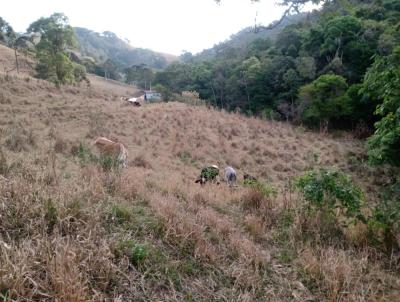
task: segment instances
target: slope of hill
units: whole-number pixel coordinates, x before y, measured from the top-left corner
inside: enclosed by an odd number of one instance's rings
[[[0,44],[0,72],[9,73],[17,73],[15,54],[13,50],[4,45]],[[18,53],[18,63],[19,71],[24,74],[29,74],[33,72],[33,61],[31,58],[20,53]]]
[[[156,69],[164,69],[171,61],[176,60],[176,56],[160,53],[158,53],[148,49],[136,48],[133,47],[113,33],[109,32],[98,33],[84,28],[76,27],[75,30],[77,37],[80,51],[82,55],[94,57],[97,61],[102,62],[106,61],[107,59],[111,59],[124,67],[135,65],[145,64]]]
[[[119,96],[135,93],[132,87],[102,80],[93,80],[91,86],[55,88],[52,84],[25,76],[0,74],[0,296],[15,301],[246,301],[367,300],[394,301],[398,296],[399,276],[391,264],[387,266],[380,253],[365,246],[365,231],[359,224],[347,235],[331,231],[337,229],[322,220],[315,225],[300,214],[301,201],[289,185],[293,178],[309,168],[334,165],[349,173],[367,191],[369,203],[385,177],[384,171],[376,171],[360,163],[365,156],[361,142],[327,137],[295,128],[287,124],[267,121],[200,107],[192,107],[176,102],[130,107],[119,101]],[[122,171],[107,170],[107,162],[97,162],[90,142],[97,136],[106,136],[125,143],[129,153],[129,167]],[[201,187],[194,183],[201,167],[214,163],[234,166],[239,171],[239,186],[234,188],[212,185]],[[245,171],[277,189],[277,194],[263,195],[242,185],[241,181]]]

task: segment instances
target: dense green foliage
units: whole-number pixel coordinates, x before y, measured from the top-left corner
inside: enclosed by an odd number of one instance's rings
[[[306,216],[317,214],[321,214],[324,220],[334,219],[335,225],[345,217],[351,219],[355,222],[359,221],[368,225],[368,240],[377,247],[382,248],[389,254],[399,250],[398,237],[400,234],[400,179],[394,180],[392,184],[382,189],[380,202],[376,204],[370,204],[364,205],[364,194],[362,190],[353,183],[348,175],[336,170],[327,170],[323,169],[319,171],[311,171],[306,173],[297,179],[296,186],[300,193],[304,201],[304,208]]]
[[[351,128],[362,122],[371,128],[376,119],[373,114],[378,101],[359,94],[360,85],[368,68],[374,63],[374,55],[386,56],[391,53],[395,45],[400,41],[399,29],[400,12],[393,1],[326,1],[323,9],[303,17],[299,23],[287,26],[273,39],[255,39],[249,45],[245,43],[236,47],[237,43],[227,43],[220,45],[209,51],[209,60],[205,60],[204,52],[200,55],[201,59],[187,53],[182,57],[185,62],[172,64],[164,71],[156,74],[156,82],[177,93],[186,90],[196,90],[213,105],[233,110],[238,107],[243,111],[258,114],[274,111],[283,118],[307,123],[311,126],[320,127],[320,121],[329,118],[331,127],[344,127]],[[323,110],[316,110],[316,103],[314,98],[307,99],[307,90],[328,78],[319,78],[326,74],[339,76],[344,80],[339,83],[339,95],[329,102],[331,111],[327,107]],[[338,108],[332,103],[339,103],[344,110],[338,117]],[[299,91],[305,92],[299,98]],[[322,93],[316,97],[324,97]]]
[[[400,167],[400,78],[400,46],[396,46],[392,54],[386,57],[377,57],[374,64],[367,73],[364,83],[363,91],[375,99],[381,100],[376,110],[376,114],[382,117],[376,124],[376,131],[373,136],[369,139],[369,144],[370,150],[369,155],[373,162],[380,163],[389,163]]]
[[[364,198],[362,190],[353,184],[348,176],[336,170],[322,170],[318,172],[310,171],[298,179],[296,185],[299,189],[307,203],[307,207],[311,210],[317,210],[331,213],[333,214],[336,209],[340,209],[347,217],[355,217],[363,219],[360,211]]]
[[[27,31],[29,33],[33,32],[41,34],[41,40],[36,46],[36,54],[38,61],[36,68],[38,77],[51,81],[58,85],[73,83],[81,80],[85,78],[85,71],[83,67],[71,61],[67,52],[67,50],[76,46],[76,42],[74,32],[68,22],[68,18],[62,14],[56,13],[47,18],[41,18],[30,25]]]
[[[320,122],[320,128],[327,128],[330,120],[334,118],[344,117],[349,114],[351,110],[346,92],[348,86],[345,79],[341,76],[332,74],[327,74],[321,76],[311,83],[302,87],[299,92],[299,107],[304,108],[304,112],[302,112],[302,119],[311,123],[316,120]]]
[[[400,234],[400,181],[398,178],[397,181],[384,191],[381,202],[376,207],[372,209],[372,216],[368,222],[369,228],[373,239],[379,243],[383,243],[389,253],[391,253],[393,249],[398,251],[399,247],[397,239]],[[383,231],[383,238],[378,234]]]

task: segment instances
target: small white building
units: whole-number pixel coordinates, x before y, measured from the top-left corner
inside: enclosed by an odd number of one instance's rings
[[[147,91],[145,91],[144,96],[145,101],[151,102],[156,101],[161,101],[162,98],[161,93],[155,91],[149,90]]]

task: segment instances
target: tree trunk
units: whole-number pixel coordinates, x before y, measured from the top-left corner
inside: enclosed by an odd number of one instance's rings
[[[15,57],[16,65],[17,72],[19,75],[19,67],[18,56],[16,48],[14,48]]]
[[[320,132],[321,134],[325,134],[328,133],[329,121],[328,119],[321,119],[320,122]]]
[[[211,83],[211,88],[213,95],[214,100],[214,104],[217,105],[217,101],[215,91],[212,84]]]

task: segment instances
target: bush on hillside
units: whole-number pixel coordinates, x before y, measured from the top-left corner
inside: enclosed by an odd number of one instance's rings
[[[340,171],[322,169],[319,171],[310,171],[297,179],[296,185],[302,195],[303,199],[307,202],[306,207],[308,211],[317,211],[326,213],[334,217],[337,209],[339,209],[347,218],[356,218],[362,221],[366,221],[361,212],[361,206],[364,200],[364,195],[361,189],[352,183],[350,177]]]
[[[395,183],[390,186],[383,194],[381,202],[377,204],[375,208],[372,209],[372,217],[369,219],[368,224],[371,238],[373,242],[384,246],[385,250],[389,253],[399,250],[400,226],[400,178]]]

